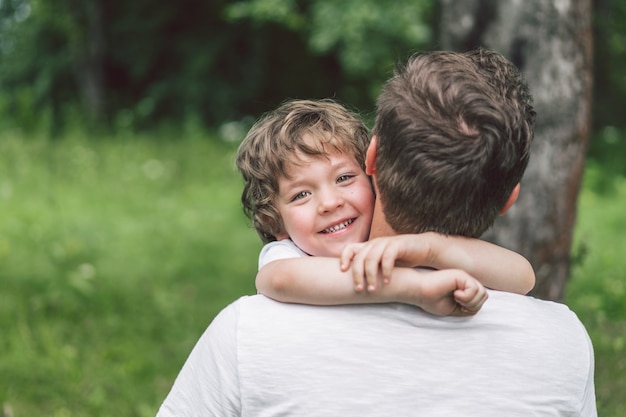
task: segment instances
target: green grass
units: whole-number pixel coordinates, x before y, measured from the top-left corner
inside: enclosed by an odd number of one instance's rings
[[[260,242],[241,212],[239,200],[241,182],[232,165],[235,146],[197,133],[183,138],[122,136],[90,141],[78,133],[58,142],[34,137],[26,141],[20,134],[8,132],[0,141],[0,404],[15,417],[154,416],[190,349],[217,312],[240,295],[254,293],[253,279]],[[626,331],[626,241],[621,236],[626,227],[626,179],[606,181],[601,170],[591,166],[581,198],[575,248],[576,259],[566,300],[587,326],[596,347],[596,383],[600,416],[613,417],[626,415],[625,335]],[[602,193],[593,190],[601,177]]]
[[[626,391],[626,240],[623,235],[626,228],[626,178],[617,176],[608,177],[596,163],[589,163],[585,176],[584,187],[579,199],[579,214],[575,233],[574,256],[575,260],[572,270],[572,276],[567,288],[566,301],[579,316],[587,328],[593,341],[596,360],[596,392],[599,416],[626,416],[626,399],[624,395]]]
[[[254,292],[253,279],[260,242],[255,233],[249,229],[239,206],[240,181],[233,168],[233,147],[205,138],[178,140],[157,140],[146,138],[121,138],[111,141],[66,140],[56,143],[41,140],[23,141],[11,135],[0,142],[0,327],[0,402],[13,410],[14,416],[154,416],[188,352],[214,315],[237,296]]]

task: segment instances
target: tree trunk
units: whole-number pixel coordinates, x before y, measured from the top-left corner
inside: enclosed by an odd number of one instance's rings
[[[103,75],[105,39],[103,21],[103,9],[100,1],[92,1],[85,3],[75,0],[70,0],[69,4],[77,25],[83,36],[75,41],[73,45],[74,64],[75,74],[79,90],[85,110],[91,122],[100,123],[104,115],[104,104],[105,100],[104,79]]]
[[[500,52],[516,64],[529,84],[537,114],[534,143],[528,168],[522,182],[520,198],[507,215],[499,218],[495,226],[482,237],[518,252],[529,258],[536,272],[537,284],[531,295],[561,302],[569,274],[570,254],[575,222],[577,197],[580,187],[591,123],[592,59],[591,0],[441,0],[440,43],[443,49],[465,50],[481,46]]]

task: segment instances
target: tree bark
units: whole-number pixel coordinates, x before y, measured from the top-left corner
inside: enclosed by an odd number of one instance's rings
[[[535,270],[538,283],[531,295],[561,302],[570,271],[570,255],[576,215],[576,204],[581,182],[591,124],[592,61],[592,13],[591,0],[441,0],[439,35],[441,48],[452,50],[465,50],[481,46],[500,52],[516,64],[529,84],[537,114],[534,140],[529,165],[523,179],[520,198],[507,215],[499,218],[494,227],[482,237],[527,256]]]
[[[100,0],[84,3],[74,0],[70,0],[69,6],[82,36],[74,41],[72,46],[75,74],[83,105],[91,122],[100,123],[104,115],[105,92],[104,85],[104,58],[105,42],[103,16],[103,8]]]

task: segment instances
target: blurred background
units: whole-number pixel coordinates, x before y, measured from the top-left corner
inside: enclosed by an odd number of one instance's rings
[[[244,217],[239,200],[242,185],[233,164],[235,149],[255,119],[288,98],[334,98],[355,110],[371,125],[377,93],[398,62],[419,51],[437,49],[464,50],[479,46],[497,49],[518,65],[530,85],[538,114],[535,145],[517,209],[485,237],[524,254],[533,262],[539,282],[532,295],[568,304],[587,326],[596,350],[596,387],[600,416],[626,416],[626,244],[621,236],[626,228],[626,21],[626,3],[620,0],[501,0],[343,0],[160,1],[156,0],[0,0],[0,398],[2,417],[40,416],[153,416],[196,340],[218,311],[241,295],[256,293],[253,284],[260,241]]]

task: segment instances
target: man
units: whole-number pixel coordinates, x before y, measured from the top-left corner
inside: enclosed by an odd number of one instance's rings
[[[573,313],[563,305],[491,290],[487,301],[477,315],[466,317],[436,317],[408,305],[392,304],[321,307],[278,303],[262,296],[243,297],[223,310],[214,320],[192,352],[160,410],[158,416],[396,416],[413,415],[436,416],[526,416],[531,415],[596,416],[593,351],[587,332]],[[374,136],[366,158],[367,173],[372,176],[377,195],[370,238],[428,231],[477,237],[492,224],[499,212],[514,203],[528,158],[534,114],[529,95],[516,69],[497,53],[481,50],[467,53],[437,52],[416,55],[386,84],[378,100]]]

